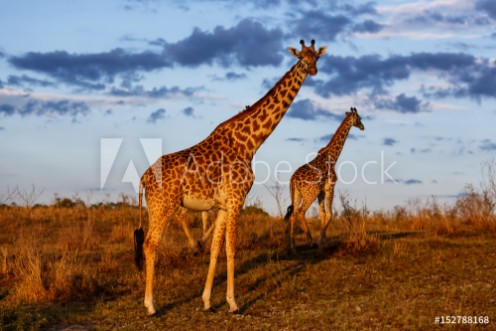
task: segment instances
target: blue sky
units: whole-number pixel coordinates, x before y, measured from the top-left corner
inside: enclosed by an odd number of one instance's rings
[[[148,0],[108,1],[1,1],[0,28],[0,194],[13,187],[45,189],[39,202],[52,202],[54,193],[70,197],[76,194],[91,203],[123,193],[134,194],[133,181],[145,171],[153,157],[187,148],[202,140],[221,122],[258,100],[295,62],[286,47],[299,47],[299,39],[316,40],[317,47],[328,45],[327,54],[318,62],[319,74],[307,79],[286,116],[255,156],[254,163],[257,181],[247,201],[262,200],[266,209],[275,212],[275,203],[264,185],[271,188],[278,179],[284,191],[284,206],[289,204],[287,183],[293,170],[309,160],[329,139],[339,125],[345,111],[354,105],[362,117],[366,131],[352,130],[338,163],[338,193],[345,193],[359,205],[365,204],[371,209],[389,208],[415,198],[426,199],[433,195],[446,202],[461,192],[466,183],[478,184],[481,179],[481,164],[493,157],[496,151],[496,138],[493,127],[496,122],[496,63],[494,58],[496,37],[496,2],[489,0],[382,1],[378,2],[266,0],[250,1],[170,1]]]

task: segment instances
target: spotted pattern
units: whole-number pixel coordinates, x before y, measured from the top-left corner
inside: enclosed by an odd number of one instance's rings
[[[230,119],[222,123],[205,139],[193,147],[160,157],[141,177],[139,201],[141,209],[142,189],[144,188],[149,214],[149,228],[143,246],[146,263],[146,277],[145,304],[150,315],[155,313],[152,292],[157,247],[160,241],[164,229],[180,206],[194,210],[204,210],[218,209],[212,242],[209,269],[202,297],[205,309],[211,309],[210,299],[217,259],[225,238],[227,262],[227,290],[226,299],[232,312],[238,310],[234,297],[234,261],[236,237],[236,222],[246,197],[254,181],[254,176],[251,166],[252,159],[257,150],[277,126],[295,97],[308,74],[315,74],[317,70],[315,64],[320,56],[326,51],[324,46],[317,51],[313,48],[314,41],[310,47],[302,46],[302,51],[290,50],[299,60],[276,84],[265,96]]]
[[[347,112],[343,121],[334,134],[328,145],[321,149],[313,160],[297,169],[290,179],[290,194],[292,205],[288,210],[292,210],[290,214],[287,231],[288,248],[291,252],[295,252],[294,229],[296,220],[298,220],[310,243],[313,241],[305,217],[306,212],[315,199],[318,199],[321,227],[320,246],[326,241],[326,231],[332,217],[332,204],[335,184],[338,178],[335,172],[335,164],[342,150],[351,127],[355,126],[364,131],[364,129],[361,119],[354,107],[351,112]]]

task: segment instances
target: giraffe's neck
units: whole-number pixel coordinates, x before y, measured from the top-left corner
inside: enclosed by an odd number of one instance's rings
[[[274,130],[279,123],[291,104],[302,85],[307,75],[301,63],[298,62],[284,75],[268,93],[254,104],[230,119],[221,124],[210,135],[221,139],[232,147],[238,153],[240,158],[250,161],[255,153],[265,140]]]
[[[346,140],[348,136],[350,130],[353,124],[350,116],[346,116],[345,118],[334,134],[327,146],[326,146],[319,151],[319,154],[325,154],[334,162],[336,162],[344,146]]]

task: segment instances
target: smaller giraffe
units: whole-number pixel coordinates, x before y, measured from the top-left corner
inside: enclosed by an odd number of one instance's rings
[[[365,129],[358,114],[356,108],[351,108],[351,111],[346,113],[344,120],[338,128],[327,146],[321,149],[313,160],[297,169],[290,179],[290,194],[292,205],[288,207],[287,213],[284,220],[288,221],[287,234],[288,248],[291,253],[295,253],[294,232],[295,221],[298,220],[310,243],[313,241],[304,214],[317,197],[320,209],[321,236],[319,245],[321,248],[326,239],[326,230],[332,218],[332,204],[335,184],[338,179],[334,169],[334,166],[341,152],[349,132],[352,126],[358,127],[361,131]]]

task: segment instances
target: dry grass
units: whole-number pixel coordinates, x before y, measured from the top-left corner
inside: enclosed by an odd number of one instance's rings
[[[347,197],[341,197],[342,212],[337,214],[328,231],[329,242],[321,251],[305,246],[304,234],[299,234],[296,238],[299,253],[295,256],[285,255],[284,220],[264,215],[254,208],[240,217],[238,224],[236,267],[236,292],[243,314],[235,317],[225,313],[225,288],[226,274],[225,255],[221,255],[212,299],[219,312],[211,315],[201,312],[201,294],[209,261],[208,252],[194,255],[189,251],[186,238],[177,222],[171,223],[162,240],[158,258],[155,297],[161,315],[157,318],[147,317],[143,306],[144,274],[137,272],[133,264],[133,233],[137,220],[137,209],[131,206],[88,208],[77,206],[66,208],[52,206],[32,208],[27,212],[25,207],[0,207],[0,253],[1,257],[0,292],[0,330],[27,329],[57,329],[76,324],[88,329],[117,329],[140,330],[202,328],[248,330],[329,330],[425,330],[437,328],[433,321],[436,315],[488,315],[494,328],[496,299],[496,224],[491,196],[485,196],[467,188],[467,194],[461,196],[455,206],[441,206],[434,200],[397,208],[389,212],[373,212],[352,206]],[[189,214],[193,235],[200,239],[201,227],[198,215]],[[319,232],[319,221],[309,220],[314,236]]]

